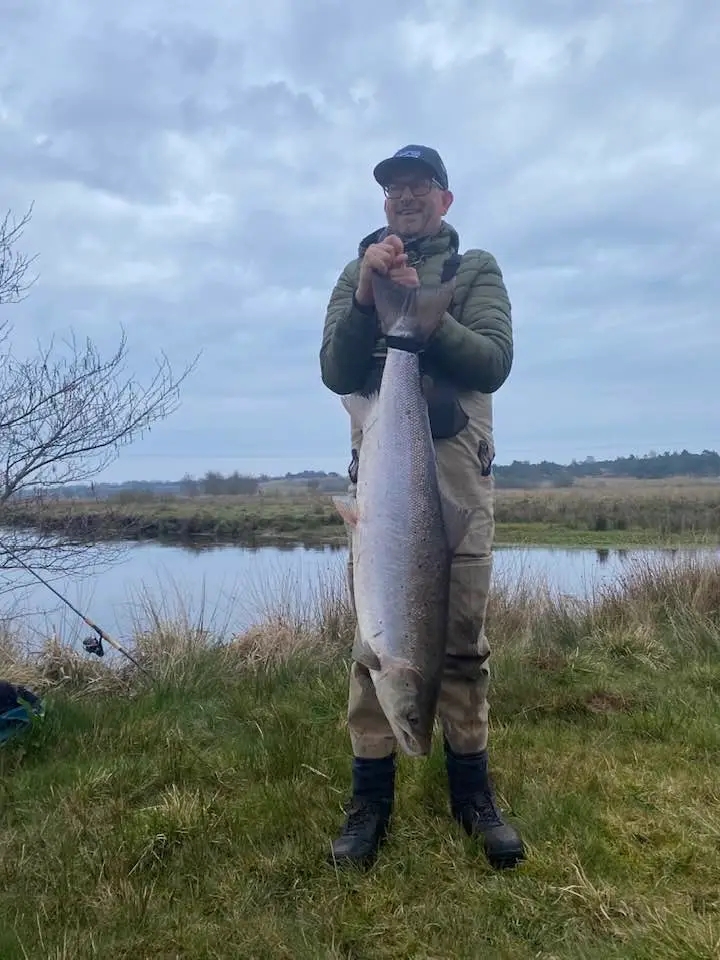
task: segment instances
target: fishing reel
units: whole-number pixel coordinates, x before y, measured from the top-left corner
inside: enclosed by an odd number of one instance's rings
[[[102,640],[99,636],[90,636],[82,640],[84,649],[89,653],[100,657],[104,657],[104,650]]]
[[[102,641],[103,636],[111,646],[116,649],[131,662],[152,681],[153,677],[151,673],[135,659],[132,655],[85,616],[65,597],[35,571],[14,554],[0,541],[0,547],[20,566],[24,568],[51,591],[81,619],[85,622],[87,626],[95,630],[98,635],[85,638],[82,642],[86,652],[100,657],[104,656],[104,650]]]

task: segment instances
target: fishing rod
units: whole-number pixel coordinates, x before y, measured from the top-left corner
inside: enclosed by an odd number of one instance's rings
[[[144,667],[118,642],[111,637],[99,626],[92,621],[80,611],[64,596],[60,593],[46,580],[12,551],[0,539],[0,548],[15,562],[25,569],[41,583],[51,591],[79,617],[88,626],[98,634],[97,638],[93,637],[83,639],[83,646],[87,652],[101,657],[105,654],[102,643],[103,639],[123,655],[151,680],[154,680],[152,674]]]

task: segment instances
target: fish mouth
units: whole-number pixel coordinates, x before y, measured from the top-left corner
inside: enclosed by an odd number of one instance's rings
[[[414,756],[427,755],[431,748],[433,725],[433,719],[430,717],[429,728],[427,721],[423,724],[423,719],[418,708],[412,705],[395,716],[396,737],[407,754]]]
[[[411,756],[426,756],[431,749],[434,721],[433,698],[429,694],[422,677],[413,665],[395,662],[376,673],[373,677],[377,698],[397,741],[403,752]]]
[[[414,757],[428,756],[431,749],[431,737],[418,735],[403,728],[396,726],[395,735],[404,753],[409,756]]]

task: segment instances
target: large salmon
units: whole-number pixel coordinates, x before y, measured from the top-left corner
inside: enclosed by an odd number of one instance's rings
[[[434,286],[406,287],[375,273],[373,283],[377,313],[388,350],[379,389],[368,396],[353,394],[341,398],[346,409],[363,427],[355,497],[334,497],[337,509],[350,528],[353,565],[353,590],[363,662],[369,667],[379,702],[404,753],[415,756],[429,754],[444,660],[452,555],[467,532],[471,513],[441,494],[427,403],[423,391],[418,352],[437,329],[452,296],[454,281]]]

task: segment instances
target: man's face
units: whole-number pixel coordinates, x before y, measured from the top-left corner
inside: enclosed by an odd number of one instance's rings
[[[384,190],[386,198],[384,208],[390,230],[402,238],[408,239],[435,234],[439,231],[443,217],[447,212],[453,200],[453,194],[448,190],[444,190],[432,180],[432,175],[422,168],[405,170],[393,177],[391,182],[385,185]]]

